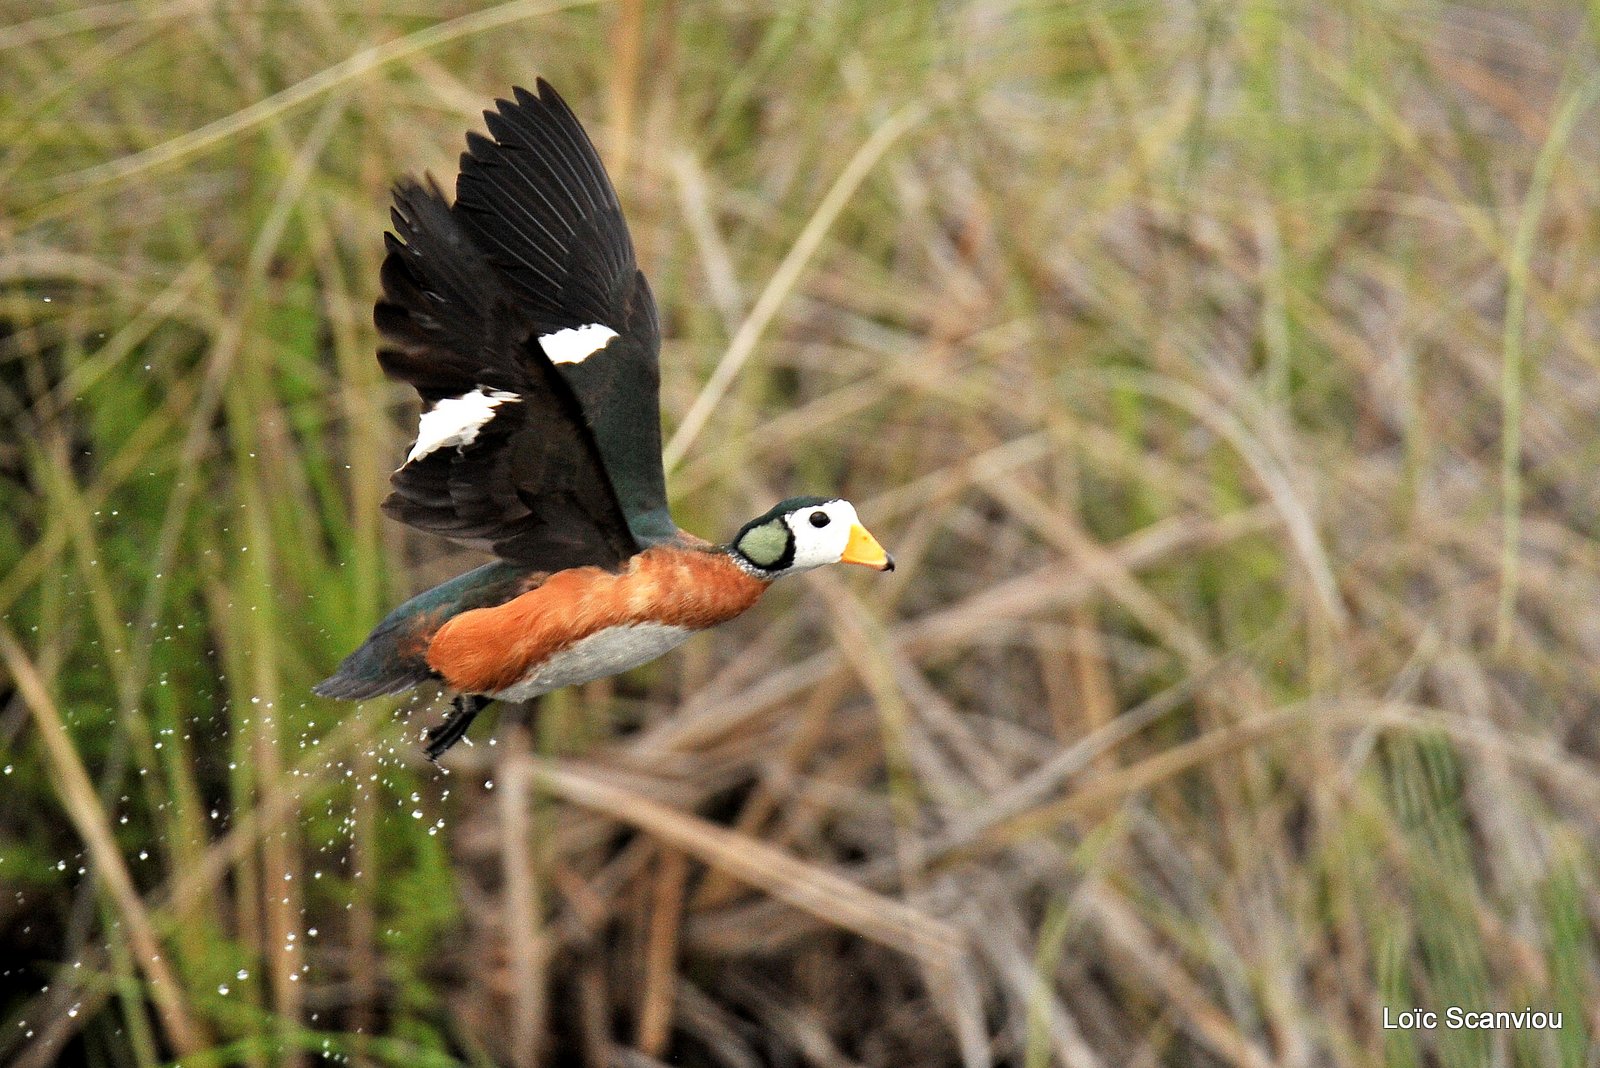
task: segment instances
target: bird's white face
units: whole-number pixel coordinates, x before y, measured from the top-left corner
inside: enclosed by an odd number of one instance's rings
[[[875,539],[860,523],[853,505],[841,499],[797,498],[785,502],[745,526],[730,547],[741,566],[766,579],[841,562],[858,564],[885,571],[894,569],[893,561]]]
[[[820,505],[805,507],[789,513],[783,517],[793,537],[794,549],[793,561],[787,570],[799,572],[841,561],[849,544],[852,530],[860,526],[853,504],[843,500],[834,500]]]
[[[842,562],[862,565],[882,571],[894,570],[894,561],[860,522],[852,503],[838,499],[798,508],[784,515],[783,521],[791,533],[794,547],[793,562],[787,571],[803,571],[829,564]]]

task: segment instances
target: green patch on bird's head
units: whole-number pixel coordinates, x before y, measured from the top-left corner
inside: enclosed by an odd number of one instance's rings
[[[784,557],[792,553],[792,536],[786,525],[779,518],[754,526],[747,526],[740,534],[735,542],[735,547],[747,560],[764,570],[775,570],[781,568]]]

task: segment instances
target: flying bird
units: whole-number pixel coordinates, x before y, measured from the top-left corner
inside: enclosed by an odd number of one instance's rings
[[[611,183],[592,143],[566,102],[541,78],[534,94],[520,88],[485,114],[489,136],[469,132],[452,204],[433,181],[405,180],[396,185],[375,318],[384,373],[415,388],[424,404],[416,438],[394,476],[383,512],[408,525],[493,554],[497,559],[409,599],[389,614],[314,692],[325,697],[355,700],[399,693],[433,680],[454,696],[451,714],[426,733],[426,754],[437,761],[493,699],[517,701],[626,671],[749,609],[777,578],[841,561],[891,571],[893,561],[841,498],[794,497],[746,523],[727,544],[715,545],[676,527],[667,506],[658,399],[660,331],[657,311]]]

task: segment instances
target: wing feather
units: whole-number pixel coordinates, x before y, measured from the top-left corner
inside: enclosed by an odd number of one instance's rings
[[[455,214],[533,325],[536,337],[598,324],[618,335],[596,352],[556,367],[570,385],[590,426],[635,538],[642,546],[670,538],[677,532],[667,510],[659,412],[659,322],[651,293],[636,265],[632,242],[616,195],[592,143],[565,101],[541,78],[535,94],[519,87],[484,115],[490,136],[469,135],[457,183]]]
[[[449,398],[466,398],[475,391],[495,391],[496,401],[468,408],[482,421],[419,452],[395,473],[384,511],[403,522],[511,560],[550,570],[592,564],[614,568],[639,551],[574,390],[535,342],[537,328],[435,188],[404,182],[395,192],[394,224],[381,276],[384,294],[374,313],[384,343],[378,355],[386,374],[412,384],[430,408]]]

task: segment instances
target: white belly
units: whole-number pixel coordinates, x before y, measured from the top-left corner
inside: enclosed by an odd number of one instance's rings
[[[694,632],[688,628],[652,623],[644,623],[604,630],[579,641],[537,666],[516,683],[492,695],[498,699],[510,701],[525,700],[567,686],[579,684],[614,675],[653,660],[685,641]]]

